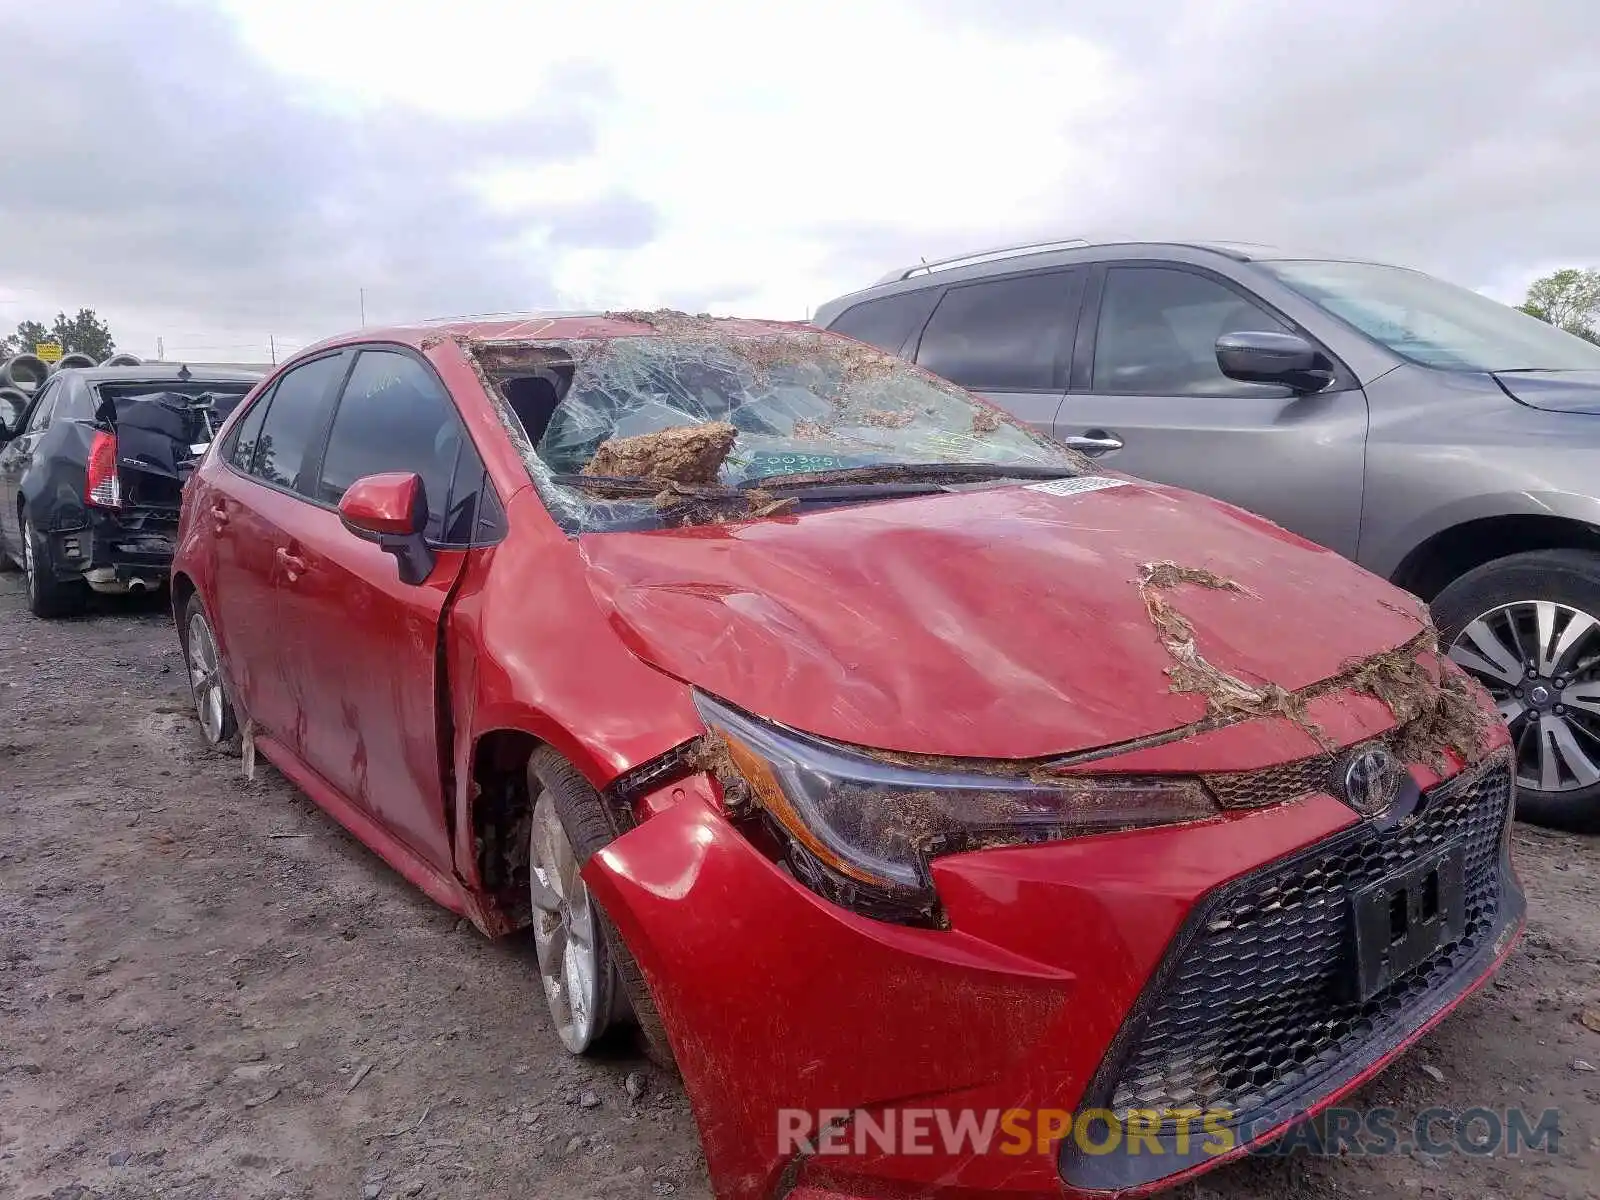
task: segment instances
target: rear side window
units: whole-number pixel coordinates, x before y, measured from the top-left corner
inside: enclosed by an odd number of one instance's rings
[[[1259,305],[1217,280],[1189,271],[1152,267],[1113,268],[1107,273],[1099,318],[1093,369],[1094,392],[1178,396],[1254,396],[1279,393],[1283,389],[1233,380],[1222,374],[1216,360],[1215,343],[1222,334],[1252,331],[1290,332],[1288,325]]]
[[[237,468],[248,473],[252,470],[252,464],[270,399],[269,394],[260,398],[246,413],[232,433],[230,444],[225,452],[227,460]]]
[[[1064,391],[1070,343],[1081,286],[1080,272],[1046,272],[985,281],[949,289],[923,332],[917,358],[920,366],[971,390]]]
[[[440,540],[446,544],[463,545],[481,540],[478,530],[481,495],[493,489],[487,480],[485,468],[470,441],[463,441],[450,484],[448,495],[444,500],[445,508]]]
[[[48,381],[35,401],[24,433],[38,433],[47,428],[52,418],[54,409],[62,389],[62,380]]]
[[[899,353],[907,341],[926,321],[938,295],[937,288],[926,288],[859,303],[848,309],[837,318],[829,328],[835,331],[879,347],[891,353]]]
[[[249,468],[252,474],[281,487],[296,489],[308,452],[315,448],[324,426],[327,398],[342,372],[347,359],[341,353],[310,361],[289,371],[279,380],[271,398]]]
[[[429,368],[408,355],[384,350],[363,350],[346,385],[336,411],[316,493],[319,502],[337,504],[351,484],[367,475],[388,472],[414,472],[422,477],[429,509],[426,537],[443,540],[451,502],[451,487],[463,452],[477,460],[451,398]],[[480,483],[483,467],[478,463],[476,473]],[[464,527],[470,531],[472,518],[468,516]]]

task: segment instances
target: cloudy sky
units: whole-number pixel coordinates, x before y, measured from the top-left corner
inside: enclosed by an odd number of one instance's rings
[[[534,0],[58,0],[45,8],[0,0],[0,327],[86,305],[102,312],[123,347],[148,355],[162,336],[169,356],[249,360],[360,324],[363,290],[367,323],[489,311],[660,305],[791,318],[916,257],[1033,236],[1216,237],[1326,248],[1404,262],[1514,300],[1531,277],[1556,266],[1600,263],[1600,29],[1591,0],[826,0],[776,6],[741,0],[594,0],[556,5]]]

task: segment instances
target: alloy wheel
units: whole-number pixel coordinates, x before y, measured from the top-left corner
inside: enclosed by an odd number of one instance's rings
[[[597,943],[599,929],[589,892],[579,873],[577,859],[549,791],[541,791],[535,804],[530,841],[530,889],[534,912],[534,936],[541,976],[550,1011],[563,1044],[575,1054],[586,1051],[601,1031],[601,957]]]
[[[208,623],[202,613],[194,612],[190,618],[187,634],[189,676],[198,718],[208,743],[215,745],[222,741],[226,717],[225,702],[217,647]]]
[[[1518,753],[1518,783],[1521,788],[1547,793],[1567,792],[1600,784],[1600,618],[1570,606],[1547,600],[1519,600],[1491,610],[1465,625],[1449,650],[1449,657],[1489,689],[1508,725]]]
[[[22,529],[23,570],[26,590],[30,597],[36,596],[37,583],[35,569],[35,559],[33,545],[34,532],[30,521],[25,520]]]

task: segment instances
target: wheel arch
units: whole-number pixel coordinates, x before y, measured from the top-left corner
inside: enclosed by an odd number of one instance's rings
[[[1453,524],[1436,532],[1407,553],[1389,577],[1393,583],[1431,603],[1446,586],[1469,571],[1506,556],[1527,551],[1561,549],[1581,549],[1600,552],[1600,525],[1567,516],[1518,513],[1472,519]]]
[[[600,791],[619,774],[566,729],[542,714],[528,713],[516,724],[504,724],[474,732],[468,760],[468,783],[463,800],[466,810],[458,832],[457,858],[489,910],[500,914],[502,927],[491,932],[506,933],[526,925],[531,918],[528,903],[526,844],[527,822],[531,819],[533,799],[528,786],[528,766],[535,752],[547,747],[557,751]]]
[[[170,578],[169,593],[170,605],[175,623],[182,638],[183,615],[191,599],[199,590],[188,572],[174,569]]]

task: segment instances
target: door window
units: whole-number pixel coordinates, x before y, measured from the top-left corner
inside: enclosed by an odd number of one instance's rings
[[[60,379],[47,382],[33,405],[24,433],[37,433],[47,428],[51,420],[62,387]]]
[[[250,460],[250,472],[270,483],[308,493],[301,480],[309,452],[314,451],[325,423],[327,397],[342,373],[346,360],[343,354],[335,354],[305,363],[286,372],[276,385]]]
[[[1240,293],[1212,279],[1193,272],[1166,268],[1128,267],[1108,270],[1100,309],[1093,368],[1094,392],[1181,396],[1260,396],[1265,385],[1273,395],[1282,391],[1268,385],[1246,384],[1223,375],[1216,362],[1215,342],[1223,334],[1250,331],[1291,332],[1286,323]]]
[[[233,429],[224,452],[226,459],[236,467],[248,473],[252,468],[252,462],[271,397],[269,393],[257,400]]]
[[[922,367],[969,389],[987,391],[1049,391],[1064,388],[1068,351],[1081,277],[1076,272],[1045,272],[986,281],[950,288],[931,317],[921,339],[917,360]]]
[[[473,496],[481,483],[483,470],[448,393],[429,368],[408,355],[391,351],[362,350],[336,410],[316,494],[321,503],[337,504],[351,484],[364,476],[386,472],[414,472],[422,478],[429,509],[426,537],[445,541],[447,518],[454,518],[452,488],[462,456],[470,459],[463,485]],[[455,519],[449,520],[452,533],[463,526]],[[473,517],[467,516],[463,528],[470,531]]]
[[[829,328],[892,353],[898,353],[912,334],[921,327],[926,320],[938,295],[937,288],[924,288],[857,304],[840,315]]]

